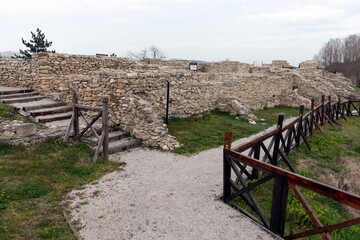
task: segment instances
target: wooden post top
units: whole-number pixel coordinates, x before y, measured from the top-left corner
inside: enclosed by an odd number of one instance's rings
[[[281,128],[282,128],[284,118],[285,114],[284,113],[280,113],[278,117],[278,121],[277,126]]]
[[[325,102],[325,95],[322,95],[322,101],[321,99],[323,105]]]
[[[300,108],[299,112],[299,116],[303,116],[304,109],[304,105],[301,105]]]
[[[313,99],[311,99],[311,110],[314,110],[315,104],[315,100]]]
[[[230,130],[229,132],[225,132],[224,148],[225,149],[231,149],[232,133]]]

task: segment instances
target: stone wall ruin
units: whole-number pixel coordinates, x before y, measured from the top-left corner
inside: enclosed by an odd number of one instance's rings
[[[334,101],[339,97],[345,98],[356,97],[356,93],[350,86],[350,81],[341,74],[334,74],[317,67],[318,63],[311,61],[300,64],[300,68],[290,69],[276,66],[282,63],[274,61],[275,66],[269,65],[261,67],[256,67],[243,63],[231,61],[198,64],[198,71],[189,71],[189,61],[183,60],[163,60],[151,59],[141,62],[135,62],[125,58],[88,56],[51,53],[36,54],[31,60],[15,59],[0,59],[0,85],[15,87],[26,87],[71,104],[71,95],[74,91],[78,93],[79,102],[87,105],[100,106],[102,96],[108,96],[110,101],[109,106],[109,118],[115,124],[119,124],[122,129],[143,140],[144,144],[150,146],[159,146],[165,149],[171,149],[178,146],[176,139],[168,134],[167,127],[162,120],[165,116],[166,94],[167,80],[171,85],[170,96],[171,102],[169,112],[170,116],[187,117],[216,109],[226,110],[234,114],[239,114],[251,120],[256,120],[249,110],[282,105],[297,107],[302,104],[310,108],[310,99],[314,97],[319,105],[321,94],[331,95]]]

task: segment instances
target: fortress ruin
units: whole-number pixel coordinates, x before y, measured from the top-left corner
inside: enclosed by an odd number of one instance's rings
[[[41,53],[28,60],[20,59],[0,59],[0,85],[12,87],[20,87],[31,88],[40,93],[70,104],[72,92],[77,92],[80,103],[93,106],[101,106],[101,98],[105,95],[109,97],[109,117],[113,124],[119,124],[122,129],[143,140],[144,144],[150,146],[159,146],[164,149],[172,149],[178,145],[176,139],[168,134],[167,127],[162,120],[165,116],[167,81],[170,80],[170,103],[169,116],[186,117],[217,109],[240,115],[247,116],[254,120],[255,116],[251,114],[250,109],[258,109],[280,105],[297,107],[302,104],[309,108],[312,97],[319,104],[321,94],[331,96],[334,101],[340,98],[351,98],[359,96],[350,85],[351,81],[339,73],[335,74],[325,71],[318,61],[307,61],[300,64],[299,68],[290,68],[286,61],[273,61],[273,63],[257,67],[248,64],[232,61],[198,63],[198,71],[189,71],[189,60],[167,60],[149,59],[142,62],[135,62],[125,58],[61,54],[57,53]]]

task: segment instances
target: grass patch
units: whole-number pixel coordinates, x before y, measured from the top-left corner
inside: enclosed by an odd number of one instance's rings
[[[52,140],[29,147],[17,146],[11,146],[4,142],[0,142],[0,239],[77,239],[72,233],[70,228],[66,225],[65,220],[61,213],[62,209],[60,205],[67,193],[73,189],[98,179],[105,174],[118,168],[116,163],[107,162],[100,158],[96,163],[89,161],[93,155],[93,151],[85,145],[72,145],[66,144]]]
[[[285,117],[288,118],[294,116],[298,116],[299,112],[299,108],[295,108],[280,106],[279,107],[269,108],[265,110],[252,111],[260,119],[264,119],[264,123],[259,121],[256,125],[251,124],[247,121],[236,116],[232,116],[228,113],[222,112],[217,110],[198,116],[194,116],[186,119],[180,118],[170,118],[168,126],[169,130],[169,134],[175,136],[182,145],[181,147],[174,150],[175,153],[189,155],[197,153],[201,151],[222,145],[224,140],[224,135],[226,131],[232,131],[234,140],[249,136],[267,128],[272,125],[277,123],[278,115],[280,113],[285,113]]]
[[[327,177],[331,175],[338,179],[342,176],[347,176],[348,170],[340,159],[347,157],[357,159],[357,163],[360,164],[360,118],[356,117],[352,117],[345,121],[340,121],[342,127],[333,128],[330,124],[322,126],[323,134],[317,131],[308,140],[312,148],[312,152],[308,150],[305,144],[303,144],[290,153],[288,157],[290,161],[300,175],[320,181],[329,184]],[[299,187],[299,188],[320,220],[325,225],[331,225],[352,218],[351,213],[339,203],[328,198]],[[292,190],[289,190],[287,212],[287,217],[285,235],[292,233],[296,233],[316,228],[314,224],[299,201],[298,200]],[[252,190],[252,192],[266,216],[270,219],[271,212],[272,198],[273,180],[271,180]],[[360,225],[353,226],[330,232],[331,238],[340,240],[345,239],[359,239],[360,233]],[[254,216],[258,215],[251,209],[238,197],[234,201],[243,208]],[[305,239],[323,239],[321,235],[317,235]],[[360,190],[352,186],[352,192],[357,192]],[[353,181],[358,181],[358,179],[353,179]]]
[[[5,103],[0,102],[0,118],[16,120],[24,120],[25,118],[18,114],[16,109],[13,107],[9,105],[3,104]]]
[[[360,88],[358,87],[352,86],[354,90],[358,93],[360,93]]]

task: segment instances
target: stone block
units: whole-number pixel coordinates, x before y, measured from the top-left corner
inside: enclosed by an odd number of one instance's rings
[[[37,129],[35,123],[24,123],[22,124],[14,124],[15,134],[19,137],[23,137],[33,135],[36,133]]]

